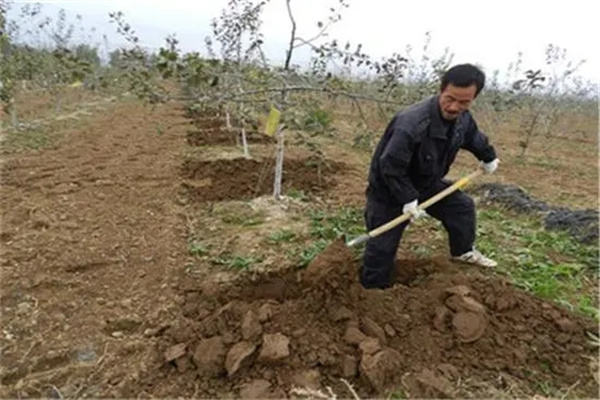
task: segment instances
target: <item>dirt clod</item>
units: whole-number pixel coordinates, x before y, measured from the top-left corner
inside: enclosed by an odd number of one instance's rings
[[[571,320],[567,318],[561,318],[556,321],[557,325],[561,331],[566,332],[573,332],[577,331],[577,324]]]
[[[258,314],[258,318],[259,322],[263,323],[266,322],[271,319],[275,311],[275,305],[271,303],[264,303],[259,309]]]
[[[446,329],[446,325],[451,315],[451,311],[447,307],[443,306],[436,307],[433,322],[434,328],[441,332],[442,332]]]
[[[219,361],[226,371],[217,377],[198,374],[199,382],[215,389],[219,393],[240,393],[241,388],[254,385],[268,396],[289,396],[291,389],[301,382],[310,387],[330,387],[340,396],[348,392],[338,378],[345,377],[356,388],[361,398],[384,397],[405,383],[411,387],[411,396],[452,397],[458,390],[464,396],[469,390],[455,385],[464,381],[495,381],[499,370],[524,380],[528,371],[534,371],[542,379],[552,379],[556,386],[565,390],[579,379],[582,391],[593,393],[595,382],[586,357],[594,354],[583,329],[573,327],[591,326],[589,321],[510,286],[505,282],[478,275],[467,275],[451,266],[426,265],[424,261],[404,260],[401,264],[404,269],[416,268],[418,272],[408,271],[405,276],[419,276],[419,282],[412,281],[410,286],[398,285],[384,291],[363,289],[358,282],[357,261],[348,255],[345,248],[335,242],[298,277],[295,271],[285,274],[271,274],[248,281],[242,279],[205,293],[195,301],[202,307],[213,310],[209,316],[196,322],[199,332],[212,323],[218,336],[235,338],[226,360]],[[261,337],[243,344],[238,343],[251,325],[262,325]],[[265,300],[265,288],[276,282],[282,282],[277,301]],[[183,342],[179,336],[182,329],[164,331],[168,346]],[[318,379],[309,380],[306,371],[318,371]],[[188,333],[188,340],[195,340],[193,330]],[[256,379],[266,381],[271,385],[255,383]],[[192,379],[189,371],[181,379]]]
[[[367,337],[361,330],[354,326],[349,326],[346,330],[345,334],[344,335],[344,340],[349,344],[355,345],[359,345],[362,342],[367,339]]]
[[[452,385],[446,378],[437,374],[429,369],[423,369],[420,373],[415,376],[408,379],[409,390],[412,398],[452,398]]]
[[[447,363],[442,363],[437,366],[437,370],[448,379],[451,380],[457,379],[460,375],[458,370],[454,365]]]
[[[355,357],[347,354],[342,357],[341,366],[341,371],[342,377],[347,378],[355,377],[357,372],[357,361]]]
[[[361,330],[367,335],[379,339],[384,346],[387,342],[385,331],[374,321],[368,317],[364,317],[361,321],[361,326],[360,324]]]
[[[176,345],[175,345],[168,348],[164,355],[165,357],[166,362],[170,362],[177,359],[178,358],[184,356],[186,353],[186,345],[185,343],[181,343]]]
[[[360,373],[365,377],[368,382],[378,393],[382,393],[398,380],[398,371],[402,369],[400,364],[401,356],[396,350],[389,348],[385,348],[373,355],[364,355],[361,360],[360,367]]]
[[[471,292],[470,288],[464,285],[458,285],[448,288],[446,288],[444,292],[448,295],[467,296],[469,296]]]
[[[257,360],[262,363],[269,364],[277,363],[287,358],[290,354],[289,346],[290,342],[288,337],[280,333],[268,334],[263,335],[263,340],[260,353]]]
[[[271,398],[272,395],[270,390],[271,386],[270,382],[266,380],[261,379],[257,379],[245,384],[244,384],[240,390],[239,395],[240,399],[252,399]]]
[[[206,339],[202,339],[196,348],[193,355],[193,360],[199,375],[210,376],[218,376],[223,372],[226,353],[225,345],[221,336],[217,336]]]
[[[485,307],[481,304],[472,298],[464,295],[453,295],[446,300],[445,304],[451,309],[456,312],[461,311],[471,311],[477,313],[485,313]]]
[[[396,331],[390,324],[386,324],[384,327],[384,330],[386,334],[390,337],[394,337],[396,335]]]
[[[259,317],[253,310],[248,310],[243,319],[241,326],[242,337],[248,341],[252,341],[260,337],[262,333],[262,326],[260,322]]]
[[[338,322],[348,320],[354,318],[354,316],[353,312],[346,307],[342,306],[338,308],[332,313],[332,317],[331,317],[334,322]]]
[[[304,370],[297,372],[292,376],[291,381],[296,387],[312,389],[313,390],[319,390],[321,386],[320,380],[321,376],[319,370],[315,369],[308,370]]]
[[[376,353],[381,350],[381,345],[379,339],[375,338],[367,338],[359,344],[359,348],[362,354],[365,355],[372,355]]]
[[[239,369],[244,367],[248,365],[251,361],[251,357],[254,353],[257,347],[255,344],[243,341],[236,344],[231,348],[227,354],[225,362],[225,367],[227,371],[229,377],[235,374]]]
[[[467,311],[461,311],[454,315],[452,322],[456,335],[461,342],[470,343],[479,339],[483,334],[487,326],[487,321],[484,315],[475,312]]]

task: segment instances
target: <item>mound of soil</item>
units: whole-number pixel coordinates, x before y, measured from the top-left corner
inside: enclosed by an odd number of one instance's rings
[[[597,210],[573,210],[563,207],[552,206],[542,201],[534,199],[521,188],[514,185],[507,185],[496,183],[486,183],[478,186],[475,191],[483,195],[484,200],[501,204],[515,211],[525,213],[541,213],[545,215],[544,220],[546,230],[563,230],[582,242],[590,244],[598,241],[599,227],[598,223],[599,219],[599,215]]]
[[[590,363],[597,354],[585,335],[589,331],[597,333],[597,324],[513,288],[502,281],[477,274],[467,275],[458,267],[443,261],[399,261],[403,282],[388,290],[363,290],[357,282],[358,265],[350,251],[339,241],[322,253],[306,270],[283,276],[240,277],[239,281],[221,286],[208,282],[186,282],[182,287],[184,294],[183,314],[176,324],[164,329],[156,353],[157,368],[142,377],[134,395],[142,391],[159,397],[178,396],[245,398],[289,398],[297,388],[326,391],[328,386],[340,397],[352,397],[342,379],[347,380],[362,398],[385,396],[399,388],[409,397],[428,398],[455,397],[470,393],[463,383],[479,379],[502,391],[512,379],[534,394],[539,382],[551,382],[558,389],[565,390],[578,382],[576,393],[592,397],[598,393]]]
[[[188,160],[182,164],[181,175],[187,180],[182,184],[186,195],[191,200],[200,202],[229,200],[244,200],[272,193],[275,165],[274,160],[267,160],[236,158],[238,159],[200,160]],[[336,183],[334,174],[342,169],[344,165],[340,163],[328,161],[319,165],[308,159],[296,159],[286,158],[284,162],[282,178],[282,189],[284,193],[291,188],[307,193],[319,193],[335,187]]]
[[[237,145],[242,143],[241,133],[234,131],[229,131],[223,127],[219,126],[215,127],[210,127],[202,126],[197,129],[192,130],[188,130],[186,136],[188,145],[193,146],[218,145]],[[247,131],[246,133],[248,144],[274,142],[273,138],[267,136],[257,131]]]
[[[238,129],[227,130],[225,124],[225,117],[216,112],[210,112],[200,115],[193,115],[186,112],[186,117],[191,118],[191,124],[196,128],[187,132],[186,137],[188,145],[193,146],[218,145],[236,145],[242,143],[241,131]],[[257,126],[247,126],[246,133],[248,143],[261,143],[274,142],[274,139],[263,134],[259,131],[259,127]]]

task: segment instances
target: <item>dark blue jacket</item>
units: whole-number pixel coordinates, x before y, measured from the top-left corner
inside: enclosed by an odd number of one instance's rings
[[[389,123],[375,150],[369,173],[367,196],[379,202],[395,206],[400,206],[416,199],[435,182],[441,180],[448,172],[459,150],[464,149],[471,152],[479,161],[489,162],[496,158],[496,152],[486,136],[479,130],[475,121],[469,112],[463,112],[452,125],[442,120],[439,108],[439,96],[433,96],[425,100],[397,113]]]

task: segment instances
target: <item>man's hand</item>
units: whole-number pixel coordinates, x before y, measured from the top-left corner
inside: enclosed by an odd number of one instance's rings
[[[497,169],[499,162],[498,158],[495,159],[487,163],[483,163],[482,161],[481,165],[484,170],[487,174],[491,174],[492,173]]]
[[[416,220],[421,217],[425,216],[428,214],[424,211],[419,209],[418,206],[418,200],[415,200],[409,203],[408,203],[403,206],[403,213],[409,212],[412,216],[411,219]]]

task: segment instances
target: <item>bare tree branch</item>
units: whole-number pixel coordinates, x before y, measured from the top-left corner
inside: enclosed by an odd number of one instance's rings
[[[303,86],[287,86],[283,87],[277,87],[252,90],[241,92],[236,95],[227,95],[219,98],[220,100],[227,101],[243,101],[239,96],[244,97],[260,94],[282,92],[280,93],[289,92],[320,92],[327,93],[334,96],[341,96],[356,100],[360,100],[371,101],[376,103],[402,106],[402,103],[370,96],[362,95],[344,91],[338,91],[325,87]]]
[[[289,17],[292,24],[292,28],[290,40],[289,47],[286,54],[286,58],[284,66],[284,70],[289,70],[292,54],[294,46],[296,31],[297,26],[292,12],[290,4],[291,0],[286,0],[286,5]]]
[[[326,35],[326,30],[332,25],[333,21],[331,21],[324,25],[323,25],[322,29],[313,37],[307,40],[300,38],[301,37],[296,38],[296,40],[301,42],[301,44],[293,46],[295,47],[299,47],[304,44],[310,44],[319,38]]]

